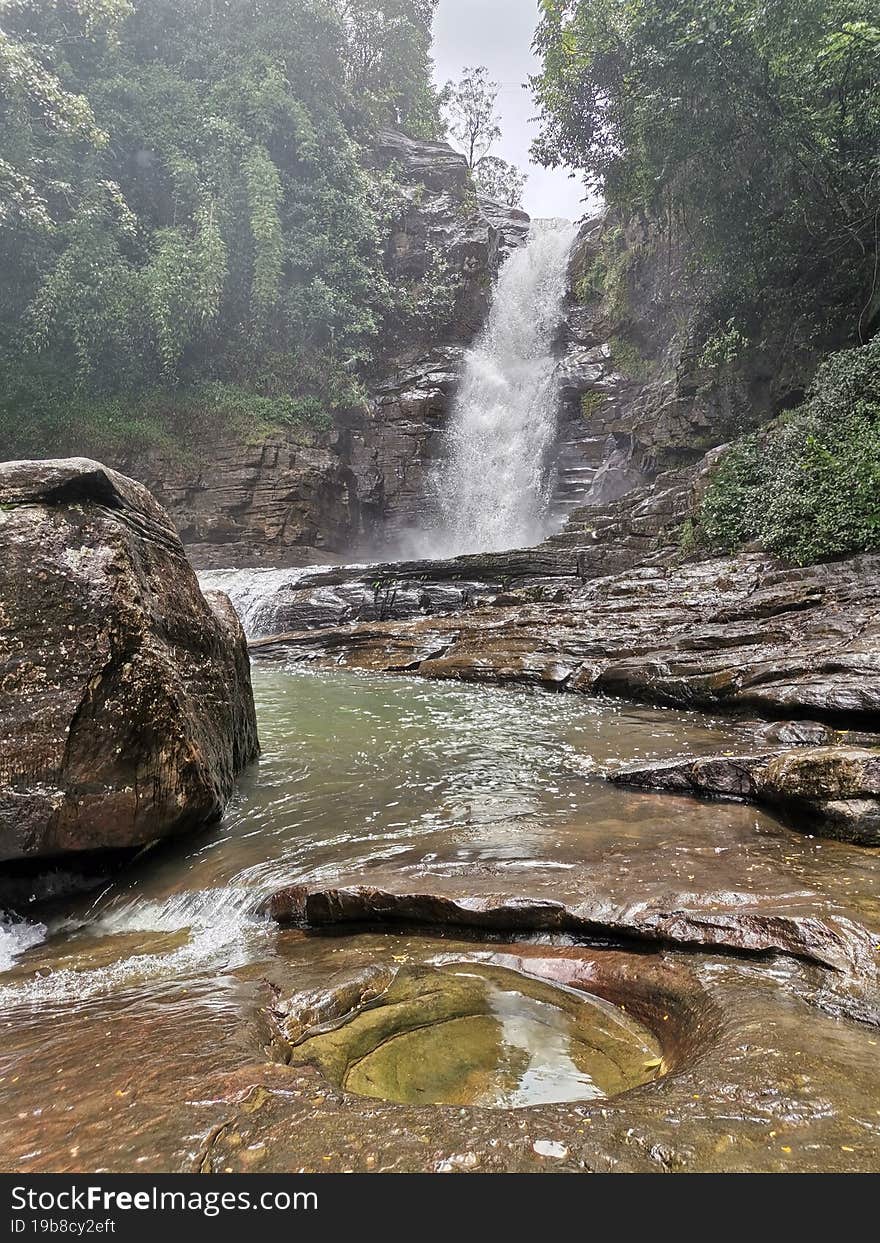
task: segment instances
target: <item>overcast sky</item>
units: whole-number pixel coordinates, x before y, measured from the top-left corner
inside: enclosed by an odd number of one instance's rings
[[[539,64],[530,49],[537,20],[538,0],[439,0],[435,24],[434,53],[438,85],[459,77],[464,66],[486,65],[493,79],[501,85],[498,103],[504,139],[494,151],[530,174],[524,197],[524,207],[534,217],[564,217],[574,220],[584,214],[580,181],[570,179],[563,170],[545,170],[529,163],[529,146],[538,129],[533,119],[537,110],[530,93],[522,85]]]

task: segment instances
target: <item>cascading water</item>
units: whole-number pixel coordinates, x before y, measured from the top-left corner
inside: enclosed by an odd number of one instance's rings
[[[449,557],[472,552],[495,551],[535,544],[547,533],[547,466],[556,432],[558,400],[552,344],[561,319],[569,255],[577,230],[567,221],[535,221],[527,245],[513,252],[499,274],[488,325],[466,358],[463,380],[448,430],[448,453],[433,482],[435,527],[413,538],[413,552],[420,556]]]
[[[249,638],[257,638],[279,633],[279,616],[289,594],[298,591],[304,582],[334,567],[313,566],[309,568],[229,570],[204,571],[198,575],[202,591],[218,590],[228,595]],[[338,609],[343,610],[345,602],[340,602]]]

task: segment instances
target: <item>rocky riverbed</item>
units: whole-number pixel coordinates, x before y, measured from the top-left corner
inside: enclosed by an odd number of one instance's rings
[[[772,718],[806,717],[845,727],[875,728],[880,720],[880,557],[864,557],[832,565],[790,570],[760,554],[688,563],[643,564],[615,575],[581,581],[576,555],[562,574],[559,561],[542,563],[541,549],[519,558],[498,556],[487,577],[485,560],[464,558],[451,570],[463,581],[467,600],[437,614],[429,602],[419,618],[326,626],[320,614],[293,607],[299,629],[254,640],[250,648],[257,656],[282,651],[289,660],[490,683],[513,682],[581,693],[621,695],[653,702],[760,714]],[[409,582],[418,579],[423,601],[429,601],[442,580],[431,565],[398,569],[402,602]]]
[[[140,486],[93,462],[4,467],[0,534],[8,543],[0,620],[9,636],[0,803],[8,858],[0,939],[4,1165],[12,1170],[792,1171],[868,1171],[880,1167],[876,1058],[880,1031],[880,768],[880,556],[794,569],[753,548],[727,558],[686,555],[680,538],[718,453],[664,471],[615,425],[670,397],[670,375],[637,385],[594,340],[599,321],[571,310],[562,362],[565,427],[585,386],[605,393],[595,468],[569,464],[564,518],[538,546],[466,557],[284,569],[300,558],[301,532],[275,557],[272,539],[259,544],[273,568],[212,570],[197,583],[170,520]],[[257,713],[252,710],[244,639],[230,600],[249,635]],[[208,564],[239,545],[219,528]],[[25,805],[34,821],[24,834],[13,812]]]
[[[4,1166],[16,1170],[568,1170],[870,1170],[880,1155],[880,1105],[876,1097],[880,851],[795,831],[763,809],[608,783],[608,771],[766,748],[766,724],[604,698],[316,668],[275,660],[255,665],[254,684],[263,749],[220,825],[146,854],[96,897],[64,898],[31,909],[28,922],[2,929],[19,952],[0,979],[6,1035],[2,1060]],[[377,1041],[391,1053],[352,1077],[348,1050],[375,1050]],[[425,1049],[447,1050],[429,1082],[411,1075]],[[425,1019],[422,1053],[412,1046],[412,1013]],[[322,1053],[324,1033],[342,1053]]]

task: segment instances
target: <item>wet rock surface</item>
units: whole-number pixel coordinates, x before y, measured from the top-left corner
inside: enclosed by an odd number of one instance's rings
[[[363,377],[366,399],[350,409],[326,411],[328,427],[298,427],[244,440],[226,437],[192,453],[156,451],[135,454],[118,463],[122,470],[142,481],[169,511],[195,565],[201,569],[322,565],[358,547],[392,543],[424,516],[426,480],[442,451],[442,437],[464,352],[485,323],[493,280],[507,254],[526,240],[530,217],[475,193],[465,159],[446,144],[413,139],[390,128],[380,132],[373,157],[378,168],[394,168],[402,193],[401,213],[390,240],[384,264],[392,278],[421,282],[440,254],[454,287],[451,308],[440,323],[399,336]]]
[[[837,726],[875,729],[880,721],[880,558],[871,555],[800,570],[788,569],[759,553],[700,562],[643,564],[611,576],[582,580],[590,571],[583,554],[561,551],[553,542],[528,552],[448,563],[452,573],[483,579],[485,596],[471,584],[467,602],[487,602],[459,616],[433,616],[406,622],[378,622],[282,634],[251,643],[255,654],[281,652],[289,659],[385,671],[408,670],[429,677],[485,682],[518,682],[590,694],[608,694],[666,704],[752,713],[772,718],[806,716]],[[509,585],[516,575],[533,594],[524,604],[491,606],[499,582]],[[436,572],[425,565],[422,590]],[[567,555],[567,574],[557,573]]]
[[[769,744],[784,746],[820,746],[834,742],[836,738],[835,732],[830,728],[818,722],[806,721],[783,721],[769,724],[760,733],[761,738]]]
[[[426,1107],[370,1101],[340,1090],[317,1068],[290,1066],[240,1071],[223,1085],[229,1112],[200,1155],[201,1168],[212,1171],[250,1169],[256,1152],[259,1169],[280,1169],[292,1159],[303,1169],[451,1172],[616,1172],[847,1170],[874,1169],[878,1156],[878,1125],[869,1064],[878,1029],[867,1025],[846,1028],[813,1007],[816,985],[812,969],[786,964],[773,974],[736,960],[598,949],[587,946],[498,943],[491,946],[369,935],[326,942],[326,962],[369,963],[367,974],[395,968],[395,960],[464,970],[484,968],[525,973],[527,980],[597,995],[619,1005],[658,1036],[665,1074],[610,1099],[534,1106],[525,1111]],[[279,1007],[296,1010],[302,997],[280,971],[273,976]],[[312,1006],[339,1004],[341,983],[338,976],[308,995]],[[321,956],[320,942],[290,942],[291,967],[307,952]],[[353,1004],[350,992],[339,1008]]]
[[[0,857],[7,859],[136,846],[198,827],[220,815],[232,791],[234,779],[259,750],[245,636],[229,601],[220,594],[203,597],[170,520],[143,487],[93,461],[68,460],[3,464],[0,473]]]
[[[782,813],[789,822],[807,831],[867,846],[880,846],[880,751],[841,746],[738,756],[702,757],[646,767],[625,767],[610,775],[611,781],[635,787],[693,793],[697,795],[738,798],[772,807]]]
[[[0,1005],[5,1006],[3,1162],[20,1175],[49,1170],[565,1172],[612,1171],[868,1171],[880,1161],[876,1058],[880,1036],[878,851],[796,834],[760,809],[608,784],[599,774],[614,759],[753,749],[756,723],[703,720],[692,714],[407,679],[288,672],[262,664],[254,671],[266,747],[259,773],[248,771],[227,820],[206,839],[176,841],[146,856],[96,911],[93,897],[65,910],[64,923],[0,977]],[[637,1084],[604,1098],[570,1099],[597,1082],[573,1018],[598,999],[649,1033]],[[420,1041],[416,1013],[450,1019]],[[351,1037],[366,1039],[368,1059],[350,1059]],[[473,983],[435,988],[442,971]],[[256,910],[271,892],[276,922]],[[48,1008],[65,1022],[45,1023]]]
[[[632,887],[632,866],[622,887],[633,895],[629,902],[620,903],[602,883],[583,873],[554,889],[580,889],[583,900],[566,902],[537,896],[543,887],[527,884],[520,893],[486,893],[486,882],[472,875],[467,881],[435,874],[423,885],[424,893],[405,892],[388,876],[385,888],[354,886],[323,889],[301,885],[279,890],[261,909],[279,923],[315,928],[355,925],[405,925],[507,932],[557,932],[612,939],[626,938],[692,947],[733,949],[748,954],[784,953],[848,973],[874,979],[877,969],[877,934],[820,903],[813,894],[784,895],[746,890],[684,894],[667,888],[664,901],[651,897],[648,890]]]
[[[377,969],[346,979],[315,998],[300,999],[274,1012],[278,1041],[287,1065],[316,1065],[331,1081],[348,1093],[406,1104],[454,1104],[505,1109],[568,1101],[603,1099],[652,1080],[666,1069],[658,1042],[646,1028],[618,1008],[528,979],[518,972],[474,964],[400,967],[390,972]]]
[[[642,212],[628,214],[613,210],[585,220],[572,254],[569,305],[561,341],[562,414],[565,448],[561,461],[563,485],[572,468],[579,468],[587,486],[579,495],[591,505],[604,506],[675,470],[797,404],[822,354],[838,347],[833,326],[826,341],[796,348],[770,334],[744,348],[731,367],[712,366],[698,346],[701,294],[694,288],[692,242],[673,220]],[[597,462],[593,445],[596,437],[607,447]],[[564,487],[558,501],[565,505]]]
[[[333,548],[344,546],[357,528],[357,508],[350,485],[350,474],[338,455],[334,432],[305,432],[299,429],[289,433],[277,432],[249,444],[233,438],[217,439],[203,456],[155,450],[122,460],[120,469],[141,481],[166,509],[185,545],[190,562],[202,568],[238,566],[295,566],[325,563],[334,560]]]
[[[128,1170],[204,1172],[751,1172],[872,1172],[880,1159],[880,1131],[875,1086],[877,1022],[845,1022],[831,1012],[837,985],[818,969],[784,958],[772,967],[731,957],[595,947],[565,941],[496,940],[491,943],[405,933],[323,937],[292,931],[279,936],[273,961],[234,972],[239,1007],[152,1006],[139,1032],[156,1055],[133,1073],[123,1013],[83,1014],[77,1033],[48,1032],[45,1077],[55,1095],[39,1119],[26,1112],[16,1124],[16,1150],[29,1153],[19,1171]],[[316,1065],[288,1065],[289,1035],[278,1031],[278,1019],[344,1017],[403,969],[517,973],[524,989],[547,987],[605,999],[656,1035],[662,1062],[646,1083],[610,1098],[497,1110],[468,1105],[423,1105],[371,1099],[342,1090]],[[101,1076],[90,1079],[78,1130],[62,1144],[52,1144],[47,1127],[65,1106],[81,1055],[81,1041],[101,1046]]]

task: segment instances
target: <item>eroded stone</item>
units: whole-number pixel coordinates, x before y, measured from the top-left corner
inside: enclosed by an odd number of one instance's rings
[[[0,857],[7,859],[136,846],[197,827],[221,815],[239,771],[258,754],[257,732],[245,637],[230,603],[222,594],[203,596],[171,522],[144,487],[97,463],[80,458],[53,461],[6,463],[0,469]]]
[[[647,766],[627,766],[608,776],[615,783],[645,788],[742,799],[770,807],[784,815],[793,826],[825,836],[866,846],[880,846],[880,750],[840,746],[737,756],[700,757]]]
[[[516,1108],[565,1101],[603,1099],[656,1078],[664,1063],[658,1042],[642,1025],[606,1001],[556,988],[503,968],[454,963],[438,967],[401,967],[391,972],[377,996],[375,972],[360,983],[353,979],[332,985],[316,1005],[314,997],[294,998],[279,1019],[282,1033],[289,1033],[285,1059],[292,1065],[315,1064],[332,1082],[352,1094],[411,1104],[453,1104],[491,1108]],[[333,1016],[315,1024],[316,1011]]]

